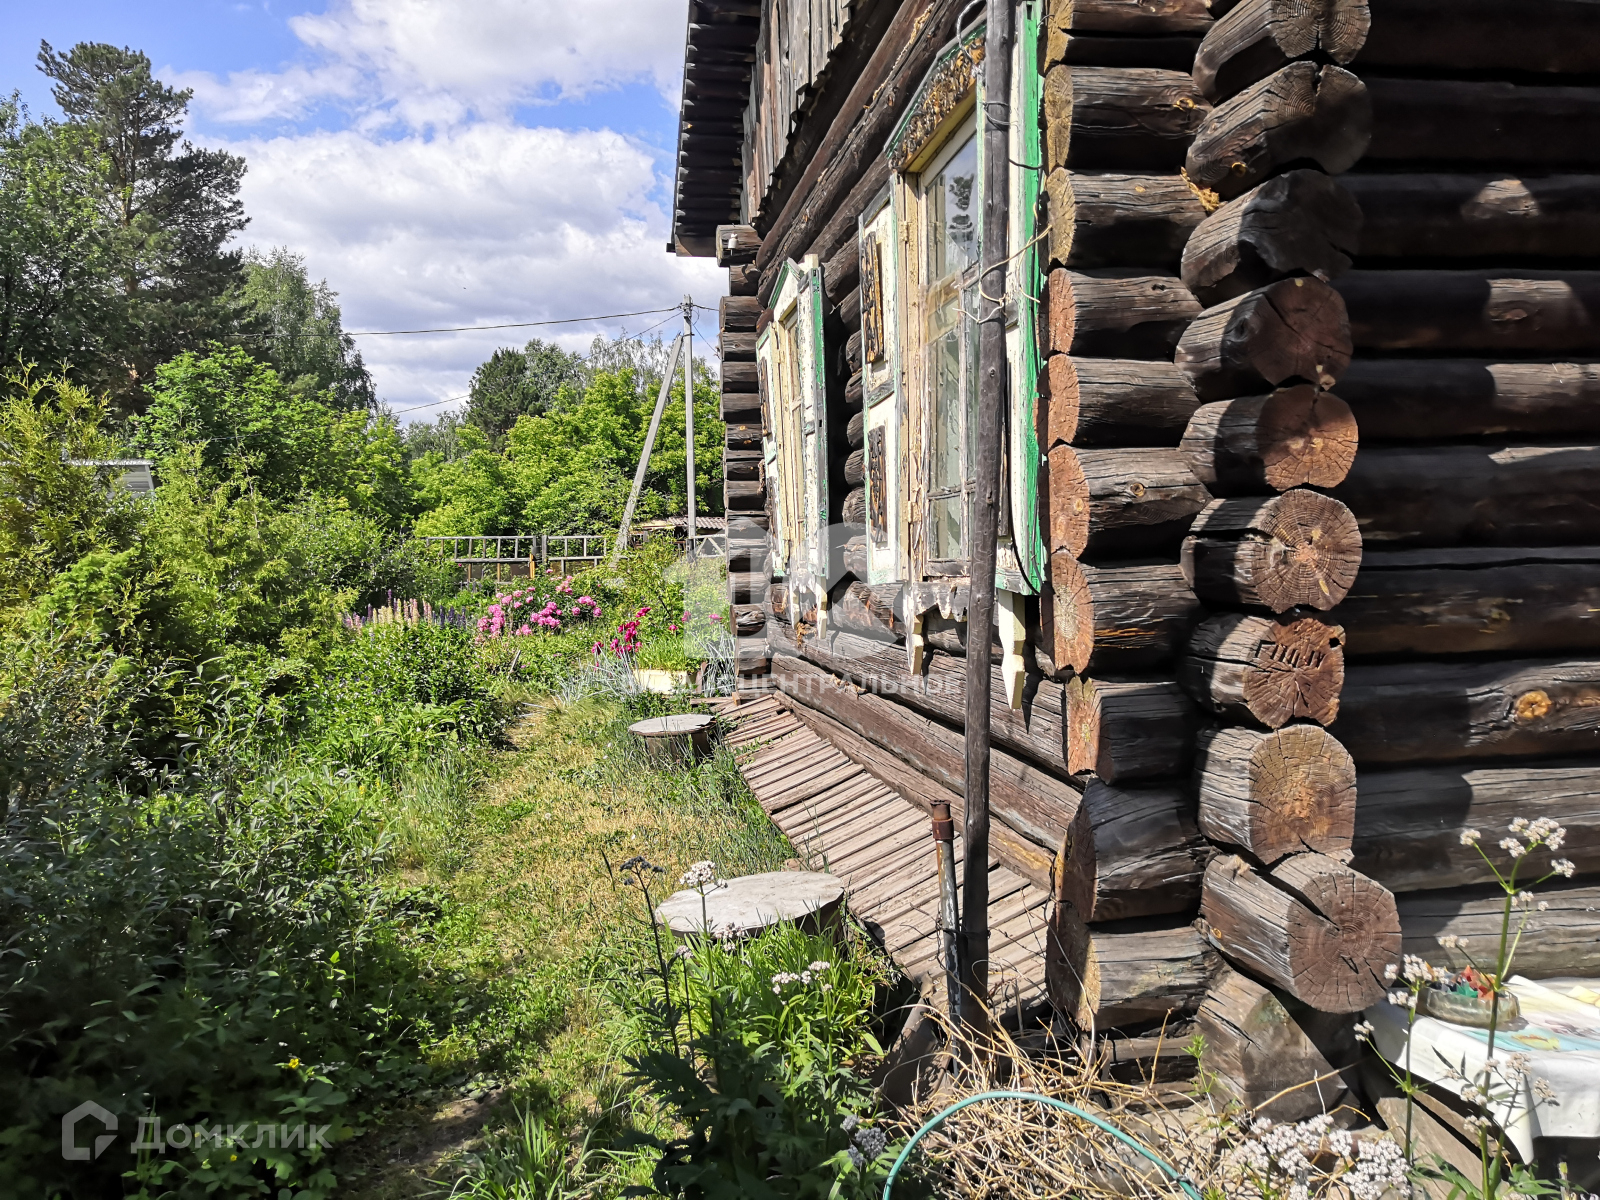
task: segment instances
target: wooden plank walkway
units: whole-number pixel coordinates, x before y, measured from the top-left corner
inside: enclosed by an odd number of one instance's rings
[[[715,705],[732,729],[729,741],[739,754],[742,773],[761,805],[789,840],[808,869],[827,870],[847,881],[851,910],[931,1002],[943,1005],[945,980],[937,939],[939,896],[935,850],[927,814],[799,720],[781,695],[768,695]],[[991,1005],[1014,1021],[1045,1004],[1044,961],[1048,893],[992,861],[990,869]]]

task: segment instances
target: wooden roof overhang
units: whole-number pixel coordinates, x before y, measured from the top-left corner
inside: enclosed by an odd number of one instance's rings
[[[744,120],[760,29],[761,7],[759,0],[689,0],[685,70],[673,193],[674,209],[670,250],[682,256],[714,256],[716,226],[740,223]]]

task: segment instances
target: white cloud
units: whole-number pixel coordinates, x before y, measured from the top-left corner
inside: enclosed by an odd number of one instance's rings
[[[300,118],[329,101],[355,106],[367,124],[398,120],[411,129],[447,126],[475,117],[496,119],[520,104],[585,98],[593,92],[645,77],[675,104],[685,34],[685,0],[477,0],[468,6],[456,0],[336,0],[324,14],[292,17],[289,25],[307,49],[310,61],[273,72],[246,70],[220,78],[205,72],[169,73],[171,81],[195,89],[197,107],[212,120],[237,122]]]
[[[245,239],[256,246],[285,245],[307,256],[308,269],[339,291],[348,330],[399,329],[525,321],[656,308],[675,303],[689,290],[708,305],[725,290],[722,274],[707,260],[679,260],[665,253],[667,218],[647,197],[658,182],[650,149],[614,132],[525,128],[505,122],[477,122],[446,132],[384,140],[358,130],[320,132],[228,144],[249,161],[243,200],[253,219]],[[660,317],[592,326],[402,337],[358,339],[385,400],[398,408],[461,394],[474,367],[499,345],[518,345],[530,336],[556,337],[570,348],[585,348],[595,332],[637,331]],[[702,321],[702,332],[714,336],[714,321]]]

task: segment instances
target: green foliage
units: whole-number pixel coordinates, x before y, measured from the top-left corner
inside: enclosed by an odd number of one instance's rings
[[[255,330],[245,335],[261,357],[270,362],[291,392],[300,395],[326,395],[330,404],[337,409],[376,409],[377,401],[373,383],[352,337],[344,331],[336,294],[325,281],[313,284],[307,276],[304,258],[281,246],[264,253],[253,252],[246,257],[240,297],[245,311],[245,323]]]
[[[471,437],[468,426],[454,433],[457,456],[451,460],[439,449],[424,454],[412,464],[421,512],[416,532],[428,535],[525,532],[600,533],[617,529],[644,445],[656,396],[631,366],[593,371],[580,397],[563,391],[563,400],[543,415],[521,417],[505,437],[504,453],[496,453],[486,437]],[[686,463],[682,385],[678,382],[666,406],[634,519],[641,520],[684,512]],[[697,510],[715,512],[721,509],[723,427],[715,382],[702,367],[695,386]]]
[[[592,1156],[586,1139],[574,1162],[569,1162],[568,1143],[527,1105],[515,1106],[512,1127],[488,1134],[483,1151],[472,1158],[467,1171],[452,1189],[449,1196],[472,1200],[568,1200],[587,1193],[581,1181]]]
[[[108,498],[109,479],[104,471],[72,466],[65,460],[115,457],[115,442],[100,430],[106,405],[62,378],[36,376],[28,370],[12,370],[0,375],[0,624],[7,609],[27,602],[48,586],[52,576],[97,547],[118,545],[126,536],[133,517]]]
[[[872,1033],[873,1001],[883,975],[863,949],[848,953],[844,928],[816,937],[784,923],[746,942],[694,939],[687,954],[663,962],[664,1002],[653,1010],[651,1045],[631,1061],[638,1075],[688,1129],[688,1135],[667,1147],[655,1170],[655,1187],[666,1195],[734,1200],[762,1197],[876,1196],[887,1166],[884,1140],[858,1128],[875,1105],[865,1067],[881,1051]]]
[[[220,759],[232,750],[222,737],[199,744],[186,777],[156,774],[138,754],[137,719],[141,695],[162,682],[125,669],[106,651],[75,652],[56,642],[49,653],[9,650],[0,669],[0,759],[12,772],[0,893],[12,898],[0,914],[0,1089],[8,1098],[8,1127],[0,1160],[0,1190],[11,1195],[122,1193],[118,1175],[129,1169],[165,1196],[269,1194],[268,1180],[311,1198],[332,1194],[323,1149],[242,1145],[133,1163],[124,1143],[92,1164],[63,1163],[59,1149],[59,1115],[89,1097],[108,1107],[131,1134],[140,1115],[161,1115],[167,1124],[315,1123],[346,1137],[350,1098],[357,1089],[374,1096],[419,1078],[421,1041],[450,1018],[450,1004],[417,979],[416,948],[438,918],[437,909],[382,878],[385,847],[374,799],[357,779],[312,767],[267,769],[235,789]],[[30,764],[33,785],[16,785],[16,764]]]
[[[522,416],[539,416],[547,413],[584,391],[587,375],[583,356],[562,351],[557,345],[534,338],[523,349],[499,348],[475,371],[470,384],[466,419],[497,444]]]
[[[464,629],[427,624],[397,624],[373,625],[332,651],[311,696],[307,742],[336,765],[384,769],[424,763],[460,741],[484,741],[497,735],[501,716],[486,671],[476,655],[472,635]]]
[[[307,395],[290,389],[273,369],[237,348],[212,347],[204,356],[186,352],[157,368],[148,413],[132,422],[132,442],[142,452],[163,461],[193,443],[202,446],[202,465],[213,473],[247,472],[269,498],[288,499],[310,492],[342,502],[353,510],[395,523],[408,508],[403,449],[393,418],[340,409],[329,394]]]
[[[77,230],[87,255],[79,283],[63,295],[84,305],[55,318],[59,332],[93,327],[93,339],[77,347],[56,336],[20,348],[26,359],[66,346],[76,379],[109,392],[119,409],[130,412],[142,403],[141,387],[156,365],[176,353],[228,335],[235,323],[229,293],[239,279],[241,254],[224,246],[247,223],[238,196],[245,163],[238,157],[180,142],[190,92],[171,89],[154,78],[146,55],[104,44],[80,43],[61,53],[42,43],[38,66],[54,83],[52,93],[74,136],[60,139],[48,126],[36,148],[49,141],[57,173],[73,176],[69,193],[92,201],[96,218],[92,226],[84,225],[81,206],[42,202],[33,222],[55,244]]]

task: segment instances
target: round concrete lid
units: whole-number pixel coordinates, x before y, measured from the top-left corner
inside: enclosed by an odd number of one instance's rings
[[[833,875],[817,872],[770,872],[731,879],[707,890],[703,900],[699,890],[678,891],[657,907],[655,916],[677,935],[730,927],[740,934],[756,931],[782,920],[800,920],[842,899],[845,883]]]
[[[712,716],[704,714],[678,714],[638,721],[629,726],[629,732],[642,737],[656,737],[697,733],[709,728],[713,720]]]

